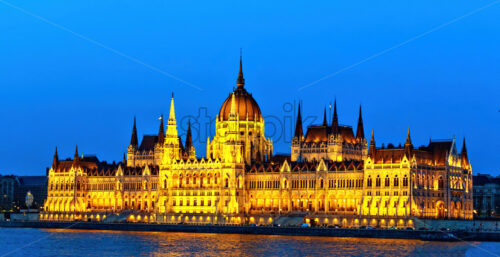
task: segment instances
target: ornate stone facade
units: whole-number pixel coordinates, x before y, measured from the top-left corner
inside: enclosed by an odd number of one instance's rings
[[[45,220],[79,220],[160,222],[173,223],[279,223],[284,224],[294,217],[300,217],[312,222],[349,227],[368,225],[384,227],[401,226],[412,226],[415,218],[445,218],[472,219],[472,170],[468,159],[464,140],[462,152],[458,153],[454,140],[431,142],[426,146],[414,148],[408,131],[405,146],[376,147],[373,133],[368,147],[364,134],[363,122],[360,108],[356,135],[350,126],[339,125],[336,102],[331,124],[324,118],[322,126],[311,126],[303,133],[300,105],[290,156],[274,156],[272,139],[265,138],[263,118],[258,104],[246,90],[240,59],[240,70],[237,81],[237,86],[224,102],[216,119],[216,135],[207,141],[207,157],[196,158],[189,125],[184,145],[178,135],[173,94],[165,133],[162,116],[158,136],[144,136],[139,146],[135,119],[130,143],[125,160],[117,164],[102,163],[95,157],[80,157],[77,150],[73,159],[60,161],[56,150],[52,166],[49,171],[48,196],[41,218]]]

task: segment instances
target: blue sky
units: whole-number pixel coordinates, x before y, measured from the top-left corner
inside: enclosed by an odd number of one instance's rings
[[[61,159],[72,156],[76,143],[83,154],[96,154],[102,160],[120,160],[130,140],[133,117],[137,116],[139,135],[157,133],[159,115],[168,113],[170,94],[174,91],[178,118],[198,115],[201,107],[213,118],[235,84],[240,46],[243,50],[246,87],[254,96],[270,124],[289,123],[288,103],[303,102],[303,116],[322,116],[323,108],[337,98],[341,123],[356,126],[358,108],[362,103],[366,136],[374,128],[377,144],[404,142],[407,128],[411,127],[414,145],[426,144],[430,138],[437,139],[456,138],[460,145],[465,136],[474,172],[500,174],[500,99],[500,3],[482,0],[472,1],[356,1],[244,1],[97,1],[38,1],[0,0],[0,174],[44,175],[45,168],[51,164],[54,147],[58,146]],[[275,136],[275,152],[289,152],[289,136]],[[195,144],[198,156],[205,154],[205,140],[197,140]],[[305,86],[332,74],[327,78],[301,90]],[[184,134],[185,120],[179,131]],[[272,125],[266,130],[274,135]],[[291,132],[290,126],[279,125]]]

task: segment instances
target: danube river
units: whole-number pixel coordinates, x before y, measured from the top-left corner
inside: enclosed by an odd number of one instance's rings
[[[0,256],[379,256],[383,255],[391,256],[497,256],[500,252],[500,243],[482,242],[426,242],[415,240],[343,238],[308,237],[216,234],[148,232],[91,231],[81,230],[15,228],[0,228]]]

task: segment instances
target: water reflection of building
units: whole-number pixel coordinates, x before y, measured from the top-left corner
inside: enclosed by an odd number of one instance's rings
[[[340,125],[335,103],[332,123],[326,121],[326,113],[322,126],[309,126],[304,134],[299,110],[290,156],[273,156],[272,140],[264,137],[264,121],[260,108],[251,94],[246,92],[241,63],[237,86],[224,102],[216,119],[216,136],[207,142],[207,157],[196,158],[189,125],[184,144],[178,134],[173,95],[165,132],[162,118],[157,136],[144,136],[140,145],[135,120],[126,159],[116,165],[100,162],[94,157],[80,157],[77,150],[73,159],[60,161],[56,152],[49,174],[48,197],[42,219],[53,220],[99,220],[126,213],[129,220],[142,221],[209,223],[215,222],[238,223],[270,223],[290,215],[305,216],[320,223],[341,224],[347,226],[368,225],[387,226],[411,226],[412,217],[472,219],[472,172],[464,142],[460,154],[454,140],[432,141],[426,146],[414,147],[408,130],[404,146],[376,147],[373,131],[369,146],[364,135],[363,121],[360,109],[356,134],[350,126]]]

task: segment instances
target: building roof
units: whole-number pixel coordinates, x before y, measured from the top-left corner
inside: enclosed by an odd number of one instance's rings
[[[246,91],[245,88],[236,88],[234,91],[236,112],[239,116],[239,120],[245,120],[248,114],[248,120],[253,121],[255,120],[255,116],[259,121],[261,118],[261,111],[259,106],[251,94]],[[231,108],[232,94],[231,92],[222,105],[219,114],[219,119],[227,121],[229,119]]]
[[[139,148],[140,151],[147,151],[154,150],[154,148],[158,141],[158,136],[156,135],[144,135]]]
[[[405,149],[405,146],[401,146],[395,147],[390,143],[387,148],[378,148],[374,149],[374,152],[369,154],[373,162],[377,164],[392,163],[400,163],[405,155],[410,154],[407,158],[411,158],[414,156],[417,162],[418,163],[441,166],[446,164],[447,158],[450,152],[455,150],[452,149],[453,145],[453,140],[441,140],[439,141],[432,141],[426,146],[422,146],[417,149],[413,149],[411,143],[406,147],[410,147]]]
[[[306,133],[305,140],[306,143],[316,143],[327,142],[329,137],[333,132],[332,126],[309,126]],[[352,128],[353,127],[341,125],[339,128],[339,132],[345,142],[350,143],[356,143],[356,141]]]
[[[279,162],[275,161],[259,163],[255,163],[246,166],[246,172],[249,173],[276,172],[278,173],[286,160],[290,168],[290,172],[316,172],[321,162],[317,161],[298,161],[292,162],[285,159]],[[364,166],[364,161],[343,161],[339,162],[328,160],[330,161],[324,161],[325,165],[327,171],[331,172],[346,171],[361,171]]]

